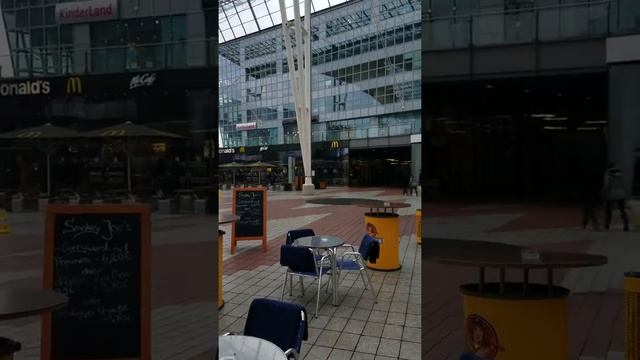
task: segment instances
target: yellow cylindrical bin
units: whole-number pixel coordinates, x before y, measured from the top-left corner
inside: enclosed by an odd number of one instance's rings
[[[624,284],[625,294],[625,314],[626,324],[625,329],[626,337],[626,353],[625,360],[640,360],[640,272],[631,272],[625,274]]]
[[[218,283],[218,290],[217,288],[218,296],[218,303],[219,309],[224,306],[223,293],[223,280],[222,282],[223,274],[223,237],[225,232],[219,229],[218,244],[217,248],[218,256],[218,277],[217,275]]]
[[[416,212],[416,241],[419,246],[421,244],[422,234],[422,214],[421,209],[417,209]]]
[[[396,270],[400,269],[399,242],[399,215],[394,213],[365,213],[365,226],[368,234],[376,238],[380,241],[380,252],[379,257],[375,263],[367,263],[368,268],[379,270]]]
[[[501,294],[499,284],[485,284],[481,293],[478,284],[463,285],[461,289],[464,309],[466,352],[461,359],[511,360],[569,360],[568,290],[556,286],[550,295],[547,285],[527,284],[527,292],[523,292],[523,284],[505,283],[506,289]]]

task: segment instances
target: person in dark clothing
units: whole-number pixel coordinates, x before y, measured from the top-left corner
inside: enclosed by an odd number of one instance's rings
[[[600,181],[600,176],[595,171],[584,170],[582,175],[581,188],[581,196],[583,204],[583,229],[586,229],[591,222],[594,229],[599,231],[599,224],[596,209],[600,201],[600,196],[599,196],[602,185]]]
[[[604,194],[606,198],[606,215],[605,226],[608,231],[610,228],[613,207],[617,207],[620,212],[623,221],[624,231],[628,231],[629,225],[628,217],[626,211],[626,190],[625,188],[621,170],[617,168],[611,163],[605,175],[604,185]]]

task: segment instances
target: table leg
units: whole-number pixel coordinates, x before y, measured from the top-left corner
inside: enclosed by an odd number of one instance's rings
[[[337,268],[336,255],[337,250],[336,252],[334,249],[329,249],[329,250],[331,254],[332,278],[332,283],[333,291],[332,298],[333,296],[332,303],[334,306],[338,306],[337,298],[338,280]]]

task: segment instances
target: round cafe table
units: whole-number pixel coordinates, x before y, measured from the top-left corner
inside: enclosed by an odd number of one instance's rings
[[[50,290],[42,289],[33,289],[8,288],[4,289],[0,289],[0,320],[8,320],[33,316],[51,312],[63,307],[68,300],[65,295]]]
[[[339,305],[337,300],[338,276],[336,261],[336,253],[335,249],[341,246],[345,243],[342,239],[332,236],[310,236],[304,237],[298,239],[294,242],[296,246],[306,247],[314,249],[321,249],[328,252],[331,265],[331,278],[333,290],[332,304],[335,306]]]
[[[470,355],[484,354],[485,357],[509,360],[534,359],[565,360],[569,358],[569,341],[568,300],[570,293],[568,289],[554,285],[553,269],[564,269],[605,265],[608,261],[605,256],[577,253],[553,252],[541,251],[502,244],[478,243],[464,247],[458,246],[458,250],[440,245],[433,248],[439,250],[430,257],[435,261],[442,264],[479,268],[478,282],[462,285],[460,289],[463,299],[466,345]],[[529,272],[535,270],[544,270],[548,274],[546,283],[530,283]],[[499,269],[499,281],[490,283],[485,282],[485,272],[487,268]],[[522,274],[522,282],[507,281],[507,269],[520,270]],[[478,342],[477,337],[481,332],[484,336],[483,342]],[[461,241],[449,240],[459,245]],[[441,244],[448,240],[439,240]]]
[[[241,335],[230,335],[226,336],[219,336],[218,340],[219,350],[219,360],[287,360],[285,353],[276,345],[266,340],[254,337]]]

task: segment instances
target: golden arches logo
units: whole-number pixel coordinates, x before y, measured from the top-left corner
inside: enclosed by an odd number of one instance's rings
[[[18,135],[17,137],[22,138],[37,138],[41,136],[42,134],[42,132],[38,131],[32,131],[28,132],[25,132]]]
[[[339,149],[340,147],[339,141],[335,140],[331,142],[331,149]]]
[[[124,136],[126,132],[124,129],[112,129],[114,130],[109,130],[102,133],[101,135],[105,137],[111,137]]]
[[[81,78],[77,77],[71,77],[67,79],[66,89],[66,93],[69,94],[81,94],[83,93],[82,82]]]

